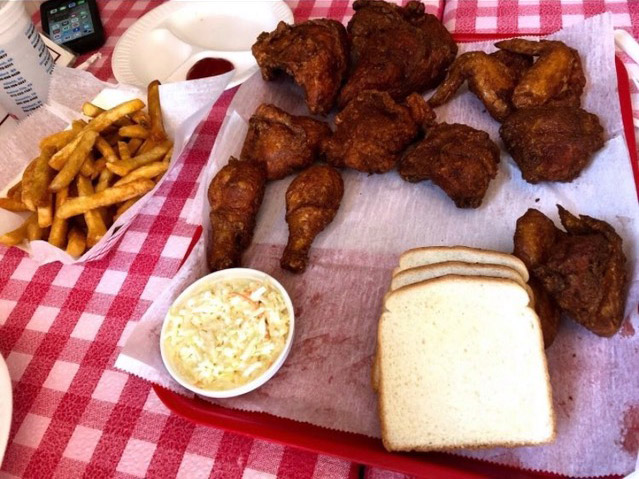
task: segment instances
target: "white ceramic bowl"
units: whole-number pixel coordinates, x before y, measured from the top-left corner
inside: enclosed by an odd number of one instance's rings
[[[272,365],[259,376],[247,383],[233,389],[219,390],[202,389],[193,385],[183,378],[173,367],[165,352],[164,342],[168,322],[165,316],[160,337],[160,347],[162,359],[167,370],[179,384],[193,392],[203,396],[214,398],[228,398],[238,396],[249,392],[261,386],[274,376],[286,359],[290,351],[294,334],[294,309],[289,295],[280,283],[269,275],[261,271],[245,268],[232,268],[215,272],[201,278],[184,290],[176,299],[171,307],[181,302],[188,297],[198,292],[206,286],[215,283],[251,279],[260,281],[270,284],[282,295],[289,314],[289,331],[284,348]]]

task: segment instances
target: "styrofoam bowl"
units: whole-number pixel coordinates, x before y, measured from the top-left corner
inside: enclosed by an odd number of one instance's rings
[[[259,376],[247,383],[233,389],[219,390],[202,389],[195,386],[182,377],[172,365],[165,353],[164,341],[168,322],[168,313],[164,320],[160,336],[160,349],[163,362],[167,370],[174,380],[187,389],[199,395],[212,398],[227,398],[239,396],[249,392],[263,385],[276,374],[285,361],[290,351],[293,342],[295,318],[293,306],[289,295],[280,283],[268,274],[257,270],[245,268],[232,268],[215,272],[201,278],[189,286],[176,298],[171,307],[198,293],[212,284],[220,282],[231,282],[235,280],[244,280],[249,279],[256,280],[270,284],[282,295],[289,314],[289,331],[284,348],[272,365]]]

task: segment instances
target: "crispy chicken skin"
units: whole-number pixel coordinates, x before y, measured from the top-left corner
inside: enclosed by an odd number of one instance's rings
[[[496,176],[500,155],[498,147],[485,132],[474,129],[466,125],[441,123],[429,128],[424,139],[408,151],[401,160],[398,169],[400,175],[405,181],[416,182],[428,179],[443,189],[459,208],[478,208],[481,203],[491,180]]]
[[[320,142],[331,134],[329,126],[325,123],[308,117],[291,115],[271,104],[261,104],[249,120],[249,127],[240,158],[247,161],[264,163],[268,180],[282,179],[297,170],[308,167],[316,160]]]
[[[515,254],[519,256],[518,251],[528,251],[528,258],[539,259],[539,263],[532,267],[531,274],[548,293],[561,310],[588,329],[601,336],[612,336],[618,331],[624,316],[624,311],[627,281],[625,266],[626,261],[622,248],[622,240],[608,223],[583,215],[576,217],[558,205],[560,220],[566,232],[556,229],[553,242],[542,236],[546,230],[548,221],[541,219],[541,213],[530,210],[517,222],[517,231],[515,235]],[[530,223],[537,225],[531,227]]]
[[[336,130],[332,136],[322,142],[321,149],[326,161],[333,166],[341,168],[346,167],[369,173],[385,173],[394,168],[402,152],[419,134],[420,126],[431,121],[435,117],[420,94],[412,94],[407,100],[407,106],[397,104],[387,92],[370,90],[359,93],[335,118]]]
[[[581,95],[585,86],[586,81],[579,55],[577,51],[558,41],[534,41],[516,38],[499,42],[495,44],[498,48],[519,54],[539,56],[538,60],[523,74],[512,95],[512,102],[515,108],[527,108],[545,105],[552,106],[568,106],[579,107]]]
[[[315,238],[334,218],[340,205],[344,192],[343,181],[339,172],[335,169],[326,165],[314,165],[300,173],[289,186],[286,193],[286,219],[289,229],[289,238],[280,263],[282,268],[298,273],[303,272],[307,266],[309,251]]]
[[[530,277],[528,284],[532,291],[535,299],[534,305],[534,309],[540,321],[545,349],[550,347],[554,341],[558,332],[559,325],[561,316],[561,312],[553,299],[536,278]]]
[[[511,68],[495,57],[479,51],[465,53],[456,58],[451,67],[446,78],[434,94],[428,101],[429,105],[433,107],[439,106],[447,102],[460,87],[464,81],[468,81],[468,87],[482,102],[492,117],[496,120],[502,122],[512,111],[511,97],[516,84],[516,77]]]
[[[208,257],[209,268],[213,271],[240,266],[242,254],[251,242],[257,214],[264,195],[266,179],[266,172],[263,164],[237,160],[231,156],[228,164],[221,169],[211,182],[208,189],[208,198],[210,206],[210,216],[212,235],[212,241]]]
[[[490,56],[498,60],[508,67],[517,84],[523,75],[533,64],[533,57],[531,56],[512,52],[505,50],[498,50],[490,54]]]
[[[348,37],[344,26],[335,20],[327,19],[316,19],[293,25],[280,22],[274,32],[261,32],[252,48],[252,52],[260,68],[264,80],[272,80],[282,71],[293,77],[294,81],[303,88],[309,111],[314,114],[327,114],[334,105],[348,66]]]
[[[568,107],[540,107],[528,109],[517,110],[505,120],[500,129],[500,134],[507,150],[519,167],[525,180],[531,183],[537,183],[541,181],[552,181],[569,182],[576,178],[587,165],[592,154],[604,146],[604,131],[597,116],[580,108]]]
[[[457,47],[450,34],[435,16],[424,13],[424,5],[417,1],[411,1],[404,7],[378,0],[356,0],[353,5],[355,12],[347,27],[351,45],[351,70],[347,81],[340,94],[339,101],[340,108],[344,107],[362,91],[371,89],[388,92],[396,101],[400,101],[413,92],[420,92],[438,85],[457,52]]]

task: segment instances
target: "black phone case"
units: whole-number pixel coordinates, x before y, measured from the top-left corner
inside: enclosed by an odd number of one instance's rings
[[[61,44],[76,53],[84,53],[101,47],[105,41],[104,31],[99,12],[99,9],[96,0],[86,0],[88,5],[94,28],[94,33],[90,35]],[[49,25],[49,19],[47,13],[50,9],[69,2],[69,0],[48,0],[40,5],[41,20],[43,29],[46,34],[50,36]]]

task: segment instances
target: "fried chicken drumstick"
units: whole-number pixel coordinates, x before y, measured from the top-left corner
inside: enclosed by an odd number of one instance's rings
[[[305,170],[298,175],[289,186],[286,193],[286,218],[289,228],[289,238],[280,263],[282,268],[298,273],[303,272],[307,266],[309,250],[316,236],[334,219],[342,199],[344,191],[343,181],[339,172],[330,166],[324,165],[315,165]]]
[[[513,53],[535,56],[539,56],[538,60],[523,74],[512,94],[512,102],[516,109],[527,108],[545,105],[550,106],[568,106],[579,107],[586,81],[581,62],[578,52],[559,41],[534,41],[517,38],[498,42],[494,46]]]
[[[346,167],[369,173],[384,173],[394,168],[402,152],[419,134],[420,126],[428,123],[434,119],[434,114],[419,94],[412,94],[406,100],[406,106],[397,104],[387,92],[369,90],[360,93],[335,118],[336,130],[333,135],[322,142],[321,149],[326,161],[333,166],[341,168]]]
[[[475,208],[479,207],[487,190],[490,181],[495,178],[500,157],[499,149],[486,133],[461,124],[450,124],[442,123],[428,128],[425,138],[407,152],[400,161],[398,169],[400,175],[405,181],[414,182],[430,180],[444,190],[459,208]]]
[[[522,172],[522,176],[527,182],[554,181],[569,182],[576,178],[587,165],[592,154],[604,146],[604,131],[597,116],[580,108],[568,107],[545,107],[517,110],[505,120],[500,129],[500,135],[507,150]]]
[[[261,32],[252,48],[252,52],[259,66],[264,80],[272,80],[282,71],[291,76],[297,84],[303,88],[309,111],[314,114],[327,114],[334,105],[348,66],[348,38],[344,26],[335,20],[325,19],[316,19],[293,25],[280,22],[274,32]]]
[[[240,266],[242,254],[251,242],[257,214],[264,195],[266,179],[266,172],[263,164],[237,160],[231,157],[228,164],[221,169],[211,182],[208,189],[208,196],[210,207],[210,218],[212,233],[212,241],[208,257],[209,269],[213,271]]]
[[[529,209],[517,222],[515,237],[515,254],[529,266],[531,274],[561,310],[583,326],[600,336],[612,336],[619,330],[624,314],[627,280],[625,265],[626,260],[622,248],[622,240],[608,223],[585,215],[575,216],[558,205],[560,219],[566,233],[555,227],[551,220],[537,210]]]
[[[424,13],[424,5],[417,1],[411,1],[404,7],[378,0],[356,0],[353,5],[355,12],[347,27],[351,45],[351,72],[340,94],[339,101],[340,108],[344,107],[362,91],[371,89],[388,92],[396,101],[400,101],[413,92],[421,92],[438,84],[457,52],[457,47],[449,33],[435,16]]]
[[[249,128],[241,154],[241,160],[264,163],[268,180],[282,179],[297,170],[308,167],[316,160],[320,142],[331,134],[329,126],[325,123],[308,117],[291,115],[271,104],[261,104],[249,120]]]

